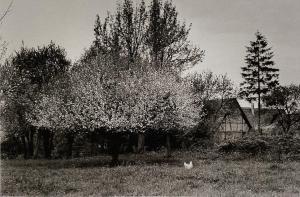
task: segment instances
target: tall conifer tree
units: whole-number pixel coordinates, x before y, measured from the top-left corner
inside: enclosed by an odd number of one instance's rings
[[[247,46],[246,49],[247,54],[245,60],[246,66],[242,67],[242,76],[244,80],[241,84],[241,88],[240,95],[242,98],[246,98],[249,102],[258,101],[258,130],[261,135],[260,121],[261,101],[261,97],[265,95],[278,85],[279,85],[278,76],[279,69],[274,68],[274,62],[272,59],[274,55],[273,51],[272,51],[271,47],[268,47],[268,42],[266,38],[258,30],[255,34],[256,40],[250,42],[250,46]]]

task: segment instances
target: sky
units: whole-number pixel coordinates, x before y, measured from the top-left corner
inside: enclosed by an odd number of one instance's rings
[[[192,23],[190,38],[191,42],[195,45],[206,51],[204,61],[192,68],[190,72],[200,72],[206,70],[210,70],[217,74],[227,74],[234,82],[237,86],[242,80],[240,67],[245,65],[244,60],[246,53],[245,46],[247,46],[251,40],[255,40],[254,34],[258,30],[266,36],[275,54],[274,59],[276,67],[280,69],[280,83],[286,85],[291,83],[300,84],[300,11],[300,0],[173,0],[179,13],[179,18],[187,23]],[[114,12],[117,1],[111,0],[14,0],[11,12],[0,26],[0,37],[8,42],[8,55],[14,51],[19,49],[23,40],[26,47],[34,47],[44,45],[48,43],[52,40],[66,49],[69,58],[73,61],[79,58],[85,48],[89,47],[93,39],[93,29],[96,13],[103,17],[106,15],[107,11]],[[12,0],[0,0],[0,12],[1,14]]]

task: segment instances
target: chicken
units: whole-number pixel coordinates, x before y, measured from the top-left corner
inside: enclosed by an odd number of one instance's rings
[[[191,160],[189,163],[184,162],[184,165],[185,169],[192,169],[193,168],[193,164]]]

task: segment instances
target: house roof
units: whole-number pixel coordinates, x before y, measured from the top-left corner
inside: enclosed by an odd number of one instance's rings
[[[264,126],[270,125],[274,123],[278,118],[278,111],[275,109],[262,108],[261,111],[261,125]],[[252,113],[251,108],[247,107],[249,108],[242,108],[251,124],[254,126],[257,124],[258,120],[258,110],[256,107],[254,110],[254,116]]]
[[[254,124],[251,123],[253,122],[249,120],[248,116],[240,105],[236,98],[229,98],[225,99],[215,99],[207,101],[206,104],[212,106],[212,108],[218,108],[223,110],[216,110],[216,113],[220,113],[219,111],[225,115],[230,114],[236,109],[240,111],[241,115],[250,129],[253,128]]]

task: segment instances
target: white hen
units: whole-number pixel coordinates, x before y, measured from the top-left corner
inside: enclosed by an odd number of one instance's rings
[[[185,169],[192,169],[193,168],[193,164],[191,160],[189,163],[184,162],[184,165]]]

